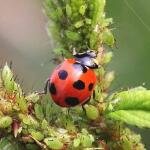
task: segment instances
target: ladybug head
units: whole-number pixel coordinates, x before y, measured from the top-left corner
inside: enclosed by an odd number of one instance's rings
[[[92,50],[87,50],[89,51],[85,52],[88,56],[92,58],[96,58],[97,56],[96,52]]]
[[[96,63],[96,59],[95,59],[97,56],[96,52],[92,50],[89,50],[83,53],[77,53],[74,49],[73,52],[73,56],[75,57],[76,61],[77,61],[83,65],[88,67],[89,68],[94,69],[98,68],[98,64]]]

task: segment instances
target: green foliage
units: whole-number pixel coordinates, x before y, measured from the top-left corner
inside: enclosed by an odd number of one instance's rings
[[[58,150],[63,148],[63,143],[58,140],[59,139],[53,138],[46,138],[44,141],[49,148]]]
[[[112,119],[122,121],[130,125],[135,125],[139,127],[145,127],[150,128],[150,112],[138,110],[117,110],[119,111],[115,111],[109,114],[108,117],[110,117]]]
[[[23,94],[23,92],[19,85],[15,81],[13,78],[13,73],[9,68],[7,64],[1,71],[0,82],[1,80],[0,91],[0,116],[1,120],[0,125],[1,133],[5,132],[5,136],[13,132],[15,138],[19,137],[20,141],[31,143],[35,142],[44,149],[49,149],[47,148],[55,149],[59,149],[65,145],[71,146],[77,148],[85,148],[92,147],[94,139],[94,135],[90,134],[88,130],[82,128],[88,128],[91,119],[95,120],[99,118],[99,110],[94,106],[90,105],[85,107],[87,114],[87,119],[82,109],[77,111],[75,111],[79,108],[75,108],[71,110],[70,114],[68,114],[68,110],[64,109],[61,110],[58,106],[55,105],[50,102],[49,97],[45,96],[41,97],[35,93],[32,93],[28,95]],[[35,145],[27,145],[28,149],[36,150]],[[7,89],[10,89],[11,84],[16,85],[8,93]],[[16,94],[16,87],[20,88]],[[11,80],[14,82],[4,81],[6,80]],[[2,83],[7,83],[7,87]],[[40,99],[44,97],[44,101]],[[82,119],[83,115],[85,118],[84,120]],[[80,141],[78,145],[77,141]],[[66,143],[70,143],[69,145]],[[3,77],[2,75],[3,72]],[[12,77],[10,78],[7,77]],[[2,144],[3,146],[3,141]]]
[[[24,150],[25,150],[23,146],[22,147],[20,142],[19,144],[15,139],[10,136],[2,138],[0,140],[0,150],[21,150],[19,149]]]
[[[93,142],[94,142],[94,137],[93,136],[88,134],[88,132],[84,129],[81,130],[83,131],[79,134],[78,134],[76,139],[74,139],[73,144],[73,145],[75,148],[81,146],[79,147],[86,148],[90,148],[91,147]]]
[[[86,113],[87,117],[92,120],[96,120],[99,116],[99,112],[97,108],[98,107],[96,107],[92,105],[86,105],[84,106]]]
[[[49,96],[34,93],[24,94],[19,84],[15,82],[14,76],[7,64],[0,71],[0,137],[2,137],[0,143],[0,149],[4,150],[7,149],[13,150],[12,143],[17,141],[26,142],[25,148],[29,150],[35,150],[42,149],[46,150],[50,149],[79,150],[87,149],[122,150],[145,150],[144,146],[141,142],[141,137],[124,126],[123,122],[140,127],[146,127],[150,128],[150,91],[140,87],[126,91],[118,92],[109,96],[109,92],[108,90],[114,78],[114,71],[106,72],[104,67],[109,63],[113,55],[112,52],[108,52],[104,49],[104,45],[113,47],[115,41],[109,25],[113,22],[111,18],[106,18],[104,10],[105,4],[105,0],[45,0],[44,3],[45,12],[48,17],[48,30],[55,40],[56,48],[54,51],[57,54],[63,54],[69,58],[74,47],[78,51],[83,52],[89,48],[98,52],[96,60],[101,67],[96,71],[97,79],[97,84],[95,88],[95,92],[91,98],[90,102],[84,106],[84,110],[79,106],[70,109],[69,114],[67,108],[61,108],[52,103]],[[15,145],[15,150],[20,149],[20,144],[17,142]],[[9,134],[13,134],[16,139],[12,142],[14,138]]]
[[[35,114],[38,119],[43,120],[44,119],[44,115],[42,106],[38,104],[35,104],[34,108],[35,110]]]
[[[30,130],[32,131],[30,132],[32,137],[38,141],[42,141],[44,138],[44,134],[42,132],[34,130]]]
[[[73,49],[74,48],[78,49],[77,50],[82,52],[90,48],[91,49],[98,50],[98,48],[103,45],[101,44],[106,44],[112,47],[114,44],[114,38],[112,34],[110,29],[108,29],[109,24],[113,23],[111,18],[105,18],[104,8],[105,6],[105,0],[77,0],[79,1],[71,0],[65,0],[67,1],[59,0],[45,0],[44,6],[46,15],[47,15],[49,20],[48,24],[48,30],[50,34],[55,40],[56,48],[58,47],[64,49],[69,50],[64,53],[67,57],[67,53],[71,53]],[[60,52],[59,52],[54,51],[58,54],[60,54]]]
[[[123,126],[120,126],[120,133],[125,139],[120,146],[120,140],[117,140],[118,144],[111,142],[112,135],[118,136],[118,129],[110,128],[110,126],[117,126],[118,123],[114,121],[113,124],[108,122],[101,122],[101,118],[110,118],[114,120],[120,120],[125,122],[129,124],[136,125],[140,127],[149,127],[149,98],[150,92],[143,88],[138,88],[114,94],[110,97],[110,101],[107,110],[101,103],[97,104],[92,99],[90,105],[85,105],[85,112],[80,108],[82,107],[73,108],[68,115],[66,108],[61,110],[58,106],[52,104],[47,96],[42,97],[46,100],[40,102],[40,96],[32,93],[28,95],[24,95],[20,87],[13,79],[13,75],[11,71],[7,65],[1,70],[1,73],[8,72],[0,78],[1,83],[0,96],[0,118],[1,116],[0,128],[4,130],[6,127],[5,135],[13,132],[15,137],[19,137],[21,141],[28,142],[35,142],[44,149],[50,148],[55,149],[61,149],[67,143],[68,150],[72,147],[74,149],[80,148],[79,149],[94,147],[104,148],[102,144],[99,145],[99,141],[95,140],[98,138],[97,132],[102,135],[103,131],[103,127],[100,126],[100,124],[104,124],[104,126],[108,127],[108,131],[110,135],[110,142],[108,145],[113,148],[118,146],[125,147],[124,149],[128,147],[132,147],[135,141],[126,141],[125,137],[127,133],[124,130]],[[113,74],[111,71],[109,74],[106,74],[105,79],[101,88],[107,87],[106,80],[109,84],[112,80]],[[13,84],[20,88],[19,89],[17,94],[21,97],[15,97],[14,93],[16,89],[15,86],[8,93],[7,90]],[[96,92],[97,98],[103,98],[106,96],[100,95],[98,96],[99,91],[97,85]],[[38,148],[33,145],[27,145],[28,149],[35,150]],[[12,82],[7,82],[8,78],[4,77],[7,75],[8,77],[12,76]],[[18,102],[19,98],[21,102],[24,100],[21,108]],[[3,83],[10,83],[5,87]],[[0,145],[5,147],[4,142]],[[27,108],[23,110],[24,106],[24,104]],[[102,75],[103,71],[98,72]],[[142,150],[144,149],[143,144],[141,149]]]
[[[4,117],[0,117],[0,128],[5,128],[9,127],[12,123],[12,118],[8,116],[2,116]]]
[[[126,91],[121,92],[113,95],[112,97],[113,101],[109,104],[109,108],[111,104],[111,112],[108,112],[107,116],[112,119],[119,120],[131,125],[135,125],[139,127],[146,127],[150,128],[150,91],[145,89],[145,88],[140,87],[138,88],[137,88]]]
[[[118,127],[120,128],[119,131],[119,136],[120,140],[113,139],[115,140],[115,142],[114,144],[111,140],[109,143],[110,146],[111,144],[110,148],[111,146],[112,150],[135,150],[133,149],[138,150],[147,150],[143,147],[145,146],[141,143],[140,144],[141,138],[141,136],[136,134],[128,128],[125,127],[123,128]]]

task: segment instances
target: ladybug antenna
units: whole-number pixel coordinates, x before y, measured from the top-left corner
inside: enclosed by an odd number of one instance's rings
[[[92,49],[88,46],[87,42],[86,45],[89,51],[90,50]]]
[[[65,60],[65,56],[63,50],[61,50],[61,55],[63,59],[64,60]]]

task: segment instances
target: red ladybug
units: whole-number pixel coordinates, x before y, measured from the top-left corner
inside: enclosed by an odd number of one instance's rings
[[[82,105],[88,101],[94,89],[96,82],[96,77],[95,72],[92,70],[99,67],[98,66],[94,61],[94,58],[96,58],[96,53],[93,51],[88,51],[84,53],[76,53],[74,50],[74,58],[66,59],[60,64],[59,64],[56,68],[52,73],[49,79],[47,84],[49,88],[49,91],[54,102],[58,105],[62,107],[72,107],[78,105]]]

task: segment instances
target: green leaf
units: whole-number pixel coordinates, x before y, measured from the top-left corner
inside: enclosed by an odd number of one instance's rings
[[[70,54],[69,51],[60,47],[61,48],[55,48],[54,50],[55,54],[59,55],[57,56],[62,56],[62,54],[66,54],[65,57],[67,58],[71,58],[72,56],[71,52]]]
[[[90,34],[90,42],[89,40],[90,44],[90,46],[93,50],[96,46],[97,44],[98,34],[99,36],[98,32],[94,31]]]
[[[37,104],[36,103],[34,107],[35,111],[35,114],[38,119],[43,120],[44,116],[43,110],[41,105]]]
[[[72,13],[72,10],[69,4],[67,4],[66,7],[66,13],[68,17],[71,17]]]
[[[63,16],[62,8],[61,7],[57,7],[56,12],[57,10],[57,15],[58,19],[60,19],[61,20]]]
[[[40,126],[39,123],[40,122],[36,122],[38,121],[33,117],[30,115],[19,114],[19,118],[23,121],[23,123],[29,126],[31,126],[35,128],[38,128]]]
[[[4,116],[0,118],[0,128],[5,128],[9,127],[12,123],[12,118],[8,116]]]
[[[90,137],[91,136],[85,135],[81,135],[81,138],[80,138],[82,146],[84,147],[88,147],[87,148],[92,146],[93,141],[92,140]]]
[[[8,65],[7,66],[7,62],[3,69],[1,75],[3,82],[5,88],[7,92],[13,92],[14,88],[14,85],[15,83],[13,79],[13,74]]]
[[[4,138],[3,137],[0,141],[0,149],[2,149],[9,143],[8,139]]]
[[[37,130],[33,130],[29,133],[31,133],[32,137],[39,141],[43,140],[44,136],[42,133],[43,132],[35,131]]]
[[[150,112],[146,111],[137,110],[133,111],[135,110],[127,110],[129,111],[123,110],[120,110],[113,112],[107,115],[109,117],[112,119],[117,120],[119,120],[131,125],[135,125],[139,127],[146,127],[150,128]]]
[[[83,147],[87,148],[91,147],[93,142],[94,142],[94,137],[90,134],[89,134],[87,130],[83,128],[81,132],[78,136],[80,138],[80,142],[82,146]]]
[[[24,98],[27,100],[27,101],[35,103],[39,100],[39,96],[40,97],[38,93],[32,93],[28,95]]]
[[[13,74],[8,65],[7,66],[7,62],[2,71],[2,79],[6,81],[6,80],[10,80],[9,81],[13,78]]]
[[[77,22],[73,25],[77,28],[79,28],[83,26],[84,24],[83,20],[81,20]]]
[[[10,137],[4,137],[6,138],[1,138],[0,141],[0,150],[25,150],[24,145],[23,145],[18,142],[16,142],[16,140],[14,138]]]
[[[48,122],[44,119],[41,124],[42,129],[47,129],[48,127]]]
[[[113,104],[114,110],[141,110],[150,111],[150,90],[147,90],[143,88],[139,87],[137,88],[135,88],[128,91],[125,91],[118,93],[114,95],[113,99],[115,99],[114,106]]]
[[[81,15],[84,15],[87,7],[86,5],[82,5],[81,7],[80,5],[79,11]]]
[[[78,147],[80,144],[80,138],[77,138],[73,140],[73,147]]]
[[[104,57],[103,60],[104,58],[103,62],[104,64],[108,64],[111,60],[113,56],[113,53],[112,52],[109,52],[105,53]]]
[[[88,18],[85,18],[86,25],[87,24],[89,24],[89,26],[92,22],[92,20]]]
[[[58,150],[61,149],[62,149],[63,145],[64,144],[57,139],[55,138],[47,138],[45,139],[44,140],[44,141],[49,148]]]
[[[19,107],[22,112],[27,112],[27,108],[28,110],[27,106],[28,108],[26,100],[23,96],[22,98],[18,93],[16,96],[16,102],[17,102]]]
[[[4,86],[6,91],[10,94],[18,93],[21,97],[22,93],[22,90],[20,86],[20,85],[15,82],[13,73],[7,64],[6,62],[6,64],[2,70],[1,71],[0,84],[2,84],[1,87],[2,87]]]
[[[78,41],[81,40],[81,37],[79,33],[67,30],[65,33],[66,33],[67,38],[74,41]]]
[[[105,30],[102,34],[102,39],[103,43],[107,44],[109,46],[113,47],[113,46],[115,42],[114,37],[111,31],[107,29],[108,30]]]
[[[140,127],[146,127],[150,128],[150,90],[146,90],[145,88],[140,87],[138,88],[132,89],[128,91],[124,91],[116,94],[113,96],[112,97],[113,100],[110,105],[112,107],[108,107],[106,114],[106,117],[116,120],[122,121],[128,124],[133,125]]]
[[[47,103],[46,107],[45,111],[46,109],[46,118],[49,123],[50,119],[52,112],[52,107],[50,103]]]
[[[101,24],[102,27],[106,27],[110,25],[108,24],[112,24],[113,22],[112,18],[106,18],[105,20],[104,18]]]
[[[96,120],[99,116],[99,112],[97,108],[95,106],[91,105],[87,105],[83,106],[85,107],[87,117],[92,120]]]
[[[72,118],[73,117],[67,116],[61,116],[60,121],[61,119],[61,124],[68,130],[74,132],[76,131],[76,126],[75,128],[74,122]]]
[[[94,8],[93,17],[93,26],[94,26],[99,23],[101,22],[101,17],[102,19],[104,15],[104,11],[105,3],[107,1],[103,0],[93,0],[94,7],[92,8]]]

